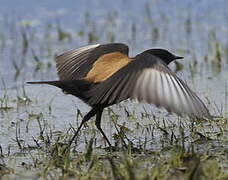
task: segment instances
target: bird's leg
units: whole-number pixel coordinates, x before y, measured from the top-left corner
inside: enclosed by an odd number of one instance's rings
[[[98,110],[97,108],[92,108],[84,117],[81,123],[73,137],[70,141],[68,145],[68,147],[70,147],[74,141],[78,134],[80,130],[84,124],[86,122],[92,117],[96,114],[97,114]]]
[[[102,109],[100,110],[99,110],[96,116],[95,126],[96,124],[96,126],[103,136],[108,144],[109,144],[110,148],[112,146],[110,142],[103,131],[101,127],[101,119],[103,111],[103,109]]]

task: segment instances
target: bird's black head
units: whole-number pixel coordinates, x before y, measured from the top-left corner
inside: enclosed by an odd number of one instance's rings
[[[143,52],[144,53],[148,53],[159,58],[164,61],[167,65],[171,62],[177,59],[181,59],[184,57],[176,56],[167,50],[163,49],[150,49]]]

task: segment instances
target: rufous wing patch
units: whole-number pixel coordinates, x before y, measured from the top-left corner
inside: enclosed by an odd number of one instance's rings
[[[90,82],[97,83],[101,82],[105,80],[111,76],[120,69],[125,66],[131,61],[128,56],[123,54],[119,52],[112,52],[114,53],[109,53],[102,56],[98,58],[98,59],[93,65],[91,69],[83,79]]]

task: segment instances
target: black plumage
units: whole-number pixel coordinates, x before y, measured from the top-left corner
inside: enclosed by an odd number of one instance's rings
[[[91,45],[66,52],[56,57],[58,73],[60,80],[56,81],[28,82],[30,83],[37,84],[43,83],[57,86],[68,93],[80,98],[86,103],[92,107],[91,111],[84,117],[77,131],[69,144],[71,145],[84,123],[89,120],[92,116],[96,115],[96,125],[110,146],[111,144],[101,128],[101,117],[104,108],[122,101],[129,98],[138,100],[140,102],[152,103],[158,107],[163,107],[169,111],[176,113],[179,115],[187,115],[193,118],[211,118],[209,111],[197,95],[181,80],[169,69],[167,65],[174,60],[183,58],[174,55],[165,49],[149,49],[139,54],[132,58],[128,58],[128,46],[120,43],[110,43],[112,44],[95,45]]]

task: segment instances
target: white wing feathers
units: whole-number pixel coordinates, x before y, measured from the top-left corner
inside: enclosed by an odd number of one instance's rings
[[[84,46],[80,48],[67,51],[61,54],[56,57],[57,58],[57,62],[63,55],[65,60],[69,60],[69,59],[73,58],[79,54],[87,50],[92,49],[93,49],[99,46],[101,44],[96,44],[92,45]]]
[[[76,49],[65,52],[56,57],[57,69],[60,80],[72,80],[80,77],[79,76],[77,73],[77,77],[75,74],[76,72],[81,71],[81,67],[87,63],[88,56],[90,51],[94,49],[100,45],[98,44],[94,44],[96,45],[92,45],[86,46]]]
[[[181,115],[185,114],[191,117],[209,118],[209,114],[206,107],[202,102],[196,95],[195,93],[190,90],[184,82],[183,82],[167,68],[162,71],[160,69],[152,68],[148,68],[143,70],[139,77],[136,81],[132,98],[137,100],[143,102],[154,104],[158,107],[163,107],[169,111]]]

